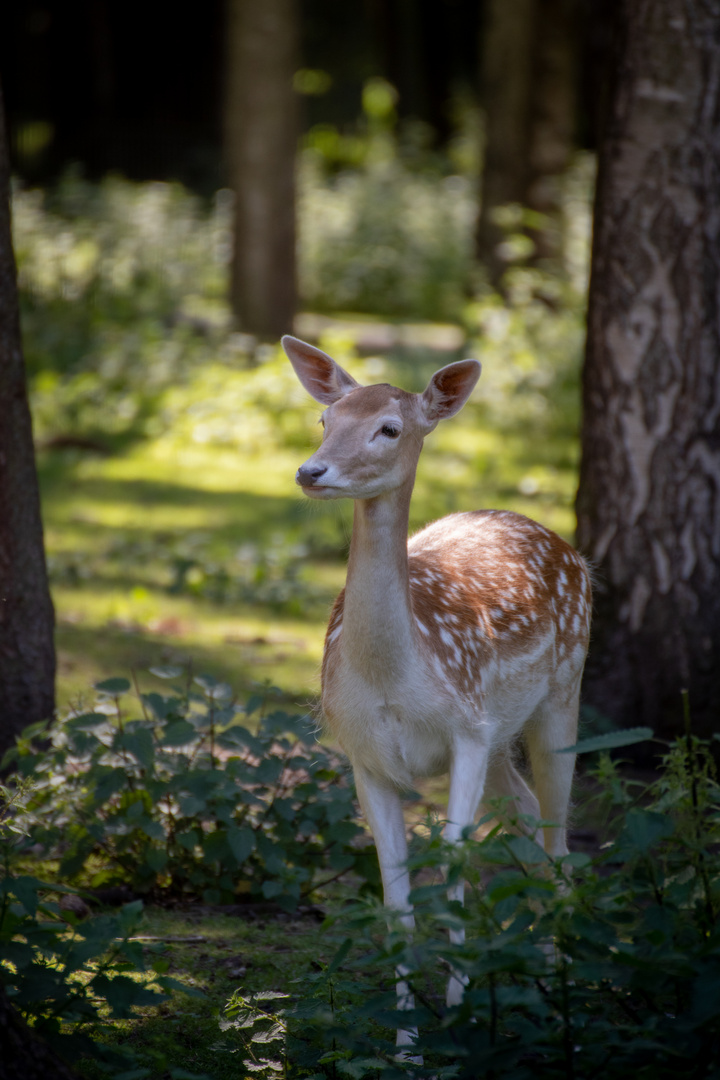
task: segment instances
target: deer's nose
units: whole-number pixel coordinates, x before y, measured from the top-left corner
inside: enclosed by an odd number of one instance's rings
[[[307,487],[313,486],[327,471],[327,466],[314,466],[310,467],[302,466],[297,470],[296,481],[300,486]]]

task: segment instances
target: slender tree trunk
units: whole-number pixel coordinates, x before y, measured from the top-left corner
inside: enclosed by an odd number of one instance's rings
[[[228,0],[228,49],[226,115],[226,154],[231,186],[235,194],[235,207],[231,302],[238,324],[245,330],[268,338],[291,330],[297,299],[295,260],[295,167],[298,133],[298,109],[292,81],[297,64],[299,30],[296,0]]]
[[[545,226],[527,229],[536,247],[535,258],[556,257],[560,252],[560,203],[562,179],[571,155],[575,127],[576,99],[575,56],[577,49],[575,7],[572,0],[487,0],[483,50],[483,97],[486,121],[486,143],[477,236],[477,254],[487,267],[491,281],[497,286],[509,263],[502,247],[504,231],[496,222],[497,209],[512,202],[544,214],[548,219]]]
[[[562,184],[570,161],[576,128],[577,94],[576,61],[578,42],[576,7],[574,0],[536,0],[534,57],[530,107],[528,154],[528,171],[523,202],[527,207],[543,215],[547,223],[529,230],[536,248],[535,260],[556,259],[562,252]]]
[[[710,734],[720,718],[720,110],[720,0],[620,0],[614,82],[600,156],[585,371],[581,477],[577,503],[579,544],[598,567],[593,640],[585,679],[585,699],[622,726],[643,723],[668,736],[681,728],[681,688],[688,687],[695,730]]]
[[[478,258],[486,265],[491,282],[497,286],[508,264],[500,247],[504,234],[496,220],[497,208],[509,203],[523,203],[528,179],[528,146],[530,126],[530,104],[532,81],[532,58],[536,0],[487,0],[484,31],[482,65],[482,95],[485,112],[485,150],[481,189],[481,204],[476,241]]]
[[[54,709],[55,656],[53,638],[54,617],[45,564],[40,507],[20,330],[15,266],[11,240],[8,161],[2,98],[0,91],[0,754],[14,742],[14,736],[29,724],[51,717]]]

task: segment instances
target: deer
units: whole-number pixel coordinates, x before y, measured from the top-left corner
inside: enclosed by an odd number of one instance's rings
[[[537,840],[553,859],[567,855],[566,827],[575,761],[573,752],[559,753],[577,742],[580,686],[589,640],[591,605],[591,580],[585,560],[561,537],[526,516],[503,509],[450,513],[408,539],[409,510],[422,443],[440,422],[459,413],[482,373],[480,362],[468,358],[438,369],[420,395],[385,384],[363,386],[321,349],[286,334],[281,343],[304,389],[324,407],[322,445],[297,471],[296,484],[312,500],[353,499],[354,513],[346,582],[331,611],[325,639],[321,676],[321,710],[325,722],[351,762],[358,799],[376,846],[386,907],[395,910],[408,932],[413,930],[406,832],[401,796],[417,779],[449,773],[449,796],[443,836],[454,844],[474,825],[479,807],[502,798],[518,818],[543,822]],[[451,969],[446,997],[449,1007],[462,1002],[464,977]],[[532,775],[532,789],[515,763],[514,746],[523,738]],[[397,971],[398,1010],[413,1009],[413,998],[402,970]],[[397,1029],[397,1046],[410,1048],[418,1033],[411,1027]],[[448,887],[449,898],[464,903],[463,881]],[[449,940],[462,945],[465,930],[452,929]]]

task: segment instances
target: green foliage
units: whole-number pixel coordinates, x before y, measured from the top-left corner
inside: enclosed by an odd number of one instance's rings
[[[232,370],[268,360],[268,347],[233,331],[226,295],[230,248],[231,194],[223,190],[206,203],[173,183],[134,184],[113,176],[93,185],[70,173],[52,192],[16,190],[13,201],[14,241],[18,265],[25,351],[32,384],[36,430],[42,436],[83,432],[101,442],[166,431],[175,417],[166,411],[166,394],[217,361]],[[329,151],[316,131],[301,161],[299,192],[299,274],[305,307],[326,312],[359,311],[392,318],[465,322],[473,333],[482,320],[468,297],[488,298],[474,279],[472,240],[477,197],[475,180],[458,168],[447,176],[447,165],[421,168],[389,131],[368,135],[365,154],[353,169],[328,170]],[[560,337],[569,332],[562,314],[571,310],[573,328],[582,324],[592,176],[589,160],[581,159],[567,177],[565,268],[554,277],[533,270],[531,277],[512,275],[506,291],[512,304],[523,306],[528,295],[541,295],[545,320],[557,324]],[[387,87],[378,80],[368,87],[368,101],[377,104],[387,98]]]
[[[354,822],[353,792],[342,762],[315,741],[310,717],[266,710],[264,697],[258,694],[241,707],[234,702],[229,687],[206,676],[177,682],[182,669],[154,669],[170,683],[170,693],[148,692],[128,701],[129,680],[114,677],[96,685],[101,697],[92,711],[76,711],[58,724],[29,729],[6,759],[15,763],[20,776],[34,778],[31,790],[15,805],[15,821],[48,858],[58,858],[60,880],[80,881],[94,888],[120,883],[155,901],[199,897],[209,903],[228,903],[239,897],[271,900],[288,911],[322,884],[352,871],[374,879],[374,849],[357,846],[363,830]],[[237,720],[259,712],[255,732]],[[49,739],[50,748],[37,743]]]
[[[0,786],[1,807],[0,822],[0,977],[10,1002],[23,1019],[65,1058],[92,1057],[101,1071],[116,1076],[134,1062],[134,1057],[93,1038],[106,1028],[108,1021],[132,1016],[137,1008],[166,1002],[170,990],[187,988],[164,973],[167,966],[153,956],[148,964],[141,945],[133,939],[141,916],[142,901],[125,904],[117,913],[98,915],[80,921],[63,899],[74,895],[74,890],[23,872],[33,841],[25,832],[17,806],[29,797],[30,786],[26,781],[13,792]]]
[[[245,1037],[246,1052],[250,1055],[242,1062],[250,1074],[278,1075],[284,1073],[283,1059],[287,1034],[287,1024],[284,1016],[270,1009],[289,998],[289,994],[272,991],[262,991],[248,996],[236,991],[224,1009],[225,1017],[220,1020],[221,1031],[237,1031]]]
[[[717,1076],[720,1065],[720,795],[709,745],[688,737],[669,749],[660,778],[650,785],[625,782],[618,767],[605,755],[596,771],[604,800],[615,815],[615,836],[594,859],[578,853],[553,862],[527,835],[512,835],[493,828],[484,839],[448,849],[436,825],[411,857],[410,866],[428,880],[412,892],[419,928],[411,941],[394,916],[367,902],[345,909],[333,918],[339,947],[334,961],[303,992],[273,1020],[276,1041],[285,1025],[285,1055],[280,1062],[290,1074],[393,1078],[405,1075],[473,1080],[480,1075],[502,1075],[514,1080],[535,1077],[673,1078],[678,1075]],[[423,1054],[424,1064],[396,1060],[392,1029],[418,1024],[419,1034],[412,1054]],[[403,966],[416,997],[414,1010],[397,1012],[393,985],[397,966]],[[448,901],[440,876],[447,866],[451,882],[463,875],[472,885],[466,909]],[[463,1003],[455,1008],[444,1005],[444,983],[450,969],[468,980]],[[249,1030],[261,1017],[253,1002],[234,998],[229,1007]],[[468,933],[464,945],[449,945],[444,932],[462,928]]]
[[[300,278],[304,296],[309,307],[325,311],[361,311],[383,316],[446,320],[461,317],[472,263],[472,226],[476,199],[470,182],[463,177],[413,173],[396,158],[344,173],[322,181],[320,172],[309,160],[301,177],[300,206]]]

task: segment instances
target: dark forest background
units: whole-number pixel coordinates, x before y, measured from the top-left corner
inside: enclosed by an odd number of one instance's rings
[[[209,0],[190,15],[170,3],[114,2],[107,0],[25,2],[6,11],[0,49],[13,171],[30,183],[47,183],[58,178],[69,165],[81,162],[87,177],[97,179],[114,170],[133,180],[177,179],[197,191],[208,195],[228,180],[223,168],[223,98],[225,86],[227,5],[221,0]],[[339,5],[331,0],[298,0],[302,68],[327,73],[326,90],[304,94],[302,125],[305,131],[320,123],[350,128],[357,119],[362,88],[368,77],[382,75],[398,90],[397,113],[401,120],[412,118],[426,123],[429,145],[442,150],[454,133],[453,99],[464,95],[476,101],[482,97],[482,60],[488,4],[480,0],[367,0]],[[595,0],[562,4],[568,20],[567,48],[573,55],[576,74],[575,146],[590,149],[597,147],[599,106],[603,97],[613,4]],[[522,35],[525,12],[520,4],[514,11],[517,34]],[[556,17],[550,5],[544,18]]]

